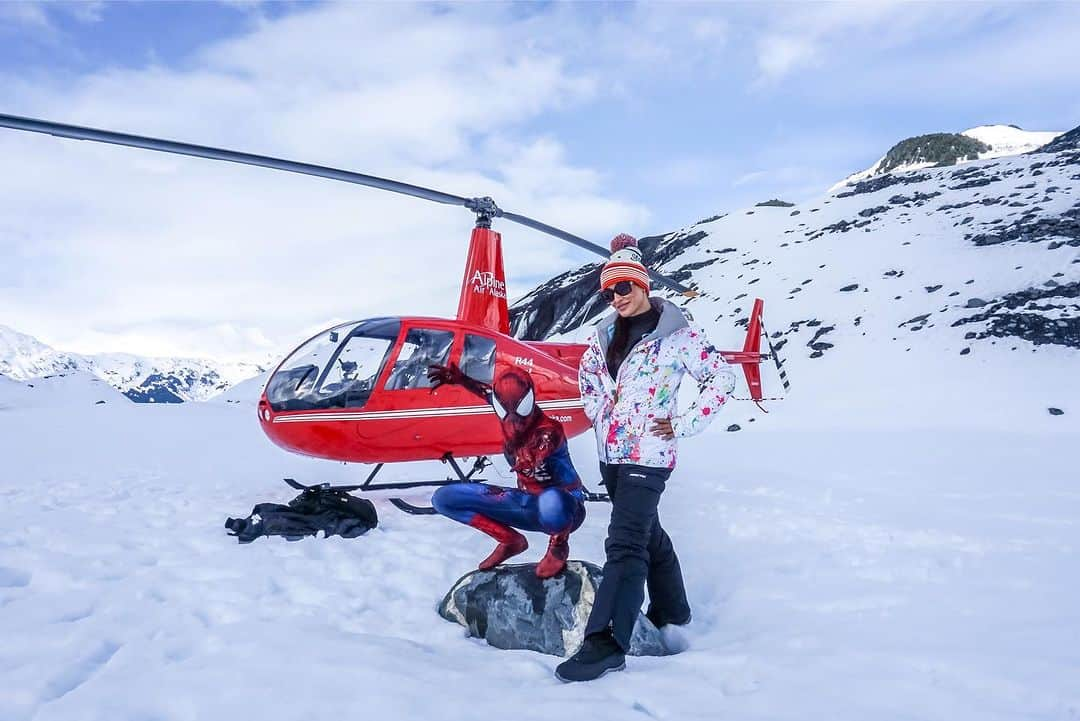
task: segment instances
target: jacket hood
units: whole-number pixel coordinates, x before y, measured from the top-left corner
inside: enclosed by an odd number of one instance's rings
[[[649,301],[652,307],[660,313],[660,317],[654,330],[643,337],[638,343],[643,343],[668,336],[676,331],[689,325],[686,314],[677,306],[664,298],[650,297]],[[613,311],[596,326],[602,352],[606,355],[609,342],[613,336],[615,323],[619,317],[618,313]]]

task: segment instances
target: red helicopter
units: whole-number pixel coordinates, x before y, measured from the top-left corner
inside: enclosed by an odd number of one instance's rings
[[[369,186],[437,202],[465,207],[476,215],[465,266],[457,312],[453,319],[405,316],[374,318],[337,325],[305,341],[278,365],[269,378],[258,404],[258,417],[265,434],[277,445],[292,452],[337,461],[376,464],[363,484],[331,487],[337,491],[400,489],[480,480],[474,476],[490,464],[489,456],[503,453],[503,438],[495,408],[460,385],[433,385],[427,374],[432,365],[454,365],[470,378],[489,385],[499,369],[518,368],[531,376],[537,406],[562,425],[567,439],[589,430],[578,388],[578,366],[585,344],[526,341],[511,336],[500,234],[490,228],[493,218],[503,218],[553,236],[608,258],[607,249],[542,222],[500,209],[490,197],[466,198],[375,176],[241,152],[0,114],[0,127],[258,166]],[[786,375],[762,325],[763,300],[755,300],[742,350],[721,352],[727,362],[742,365],[751,400],[759,405],[763,399],[760,362],[773,359],[786,390]],[[399,483],[373,483],[386,462],[439,460],[452,466],[457,478]],[[676,282],[650,270],[653,280],[686,296],[698,295]],[[391,498],[394,505],[410,513],[433,513],[432,509]],[[476,458],[467,474],[456,462],[461,457]],[[332,488],[327,485],[307,486],[285,479],[295,489]],[[607,500],[604,494],[588,493],[589,500]],[[760,352],[763,334],[771,352]]]

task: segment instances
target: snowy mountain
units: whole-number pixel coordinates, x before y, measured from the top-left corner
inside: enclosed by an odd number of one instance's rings
[[[105,354],[83,355],[56,350],[32,337],[0,324],[0,374],[16,380],[24,380],[80,371],[102,379],[135,402],[170,403],[205,400],[244,380],[265,371],[261,366],[244,363],[224,363],[195,359],[150,358],[127,354]]]
[[[1056,132],[1038,132],[1026,131],[1011,125],[990,125],[977,127],[958,133],[938,133],[908,138],[895,145],[880,159],[869,168],[849,176],[830,188],[830,192],[867,179],[892,172],[904,172],[929,167],[954,165],[977,160],[1016,155],[1032,151],[1044,146],[1060,134]]]
[[[752,207],[704,220],[681,230],[641,241],[646,264],[702,292],[696,299],[677,298],[724,348],[740,349],[753,298],[765,298],[765,324],[777,349],[786,360],[802,417],[828,407],[847,414],[861,408],[878,422],[922,421],[929,414],[936,423],[1020,423],[1016,409],[988,399],[986,387],[1025,397],[1024,419],[1041,418],[1080,399],[1073,378],[1080,351],[1080,128],[1037,152],[876,176],[795,207]],[[600,264],[591,264],[553,278],[518,301],[511,310],[513,332],[520,337],[582,339],[606,309],[596,296]],[[894,412],[885,416],[869,410],[886,402]]]

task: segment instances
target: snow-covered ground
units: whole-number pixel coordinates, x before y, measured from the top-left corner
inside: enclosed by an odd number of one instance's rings
[[[491,648],[435,614],[435,606],[452,583],[490,550],[489,539],[442,518],[405,516],[377,497],[381,526],[359,539],[261,539],[244,547],[225,534],[224,518],[246,515],[257,501],[284,501],[294,495],[279,478],[341,482],[358,478],[361,468],[288,455],[263,438],[250,403],[152,405],[111,402],[14,402],[14,383],[0,387],[0,435],[4,447],[0,495],[5,520],[0,547],[0,720],[264,719],[634,719],[1067,719],[1080,717],[1080,497],[1072,448],[1080,439],[1080,425],[1073,411],[1028,429],[1002,415],[974,430],[920,427],[910,415],[894,415],[895,423],[821,422],[794,407],[784,424],[733,405],[703,437],[684,442],[680,464],[663,499],[662,515],[680,553],[695,613],[690,650],[676,657],[630,659],[628,670],[585,685],[562,685],[552,678],[556,657]],[[592,503],[585,526],[573,537],[572,557],[602,562],[607,507]],[[574,459],[591,486],[596,483],[594,444],[584,435],[571,442]],[[391,469],[399,477],[442,472],[433,465]],[[526,560],[539,559],[545,540],[535,536]],[[742,422],[743,432],[724,432],[730,421]]]

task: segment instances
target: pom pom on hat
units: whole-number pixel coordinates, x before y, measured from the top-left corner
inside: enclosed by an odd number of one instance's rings
[[[638,242],[636,238],[626,233],[620,233],[613,238],[610,243],[611,252],[614,253],[624,248],[631,247],[638,248]]]

